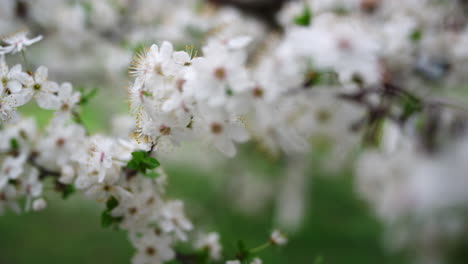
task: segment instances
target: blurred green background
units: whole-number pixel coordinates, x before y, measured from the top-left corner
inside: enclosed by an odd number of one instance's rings
[[[308,200],[304,224],[298,232],[289,235],[289,242],[285,247],[268,249],[260,253],[260,257],[268,264],[301,263],[366,264],[407,263],[403,257],[387,254],[382,245],[382,228],[363,202],[356,199],[350,173],[344,172],[331,176],[314,166],[314,170],[309,172],[311,178],[306,199]],[[101,207],[93,201],[87,200],[77,193],[65,201],[49,190],[46,196],[49,201],[49,207],[42,212],[17,215],[10,211],[0,218],[0,264],[62,263],[75,264],[90,263],[129,263],[133,252],[125,232],[101,228],[100,221]],[[263,243],[275,227],[273,202],[267,206],[267,210],[260,215],[250,216],[242,213],[225,199],[229,199],[221,186],[226,177],[215,175],[207,177],[205,170],[174,164],[163,164],[169,176],[169,197],[185,200],[187,215],[192,219],[195,225],[205,231],[218,231],[221,235],[224,256],[229,258],[235,256],[237,240],[243,240],[248,247],[254,247]],[[272,177],[277,177],[280,173],[281,164],[267,160],[259,154],[251,151],[246,146],[242,152],[248,153],[249,166],[265,171]],[[105,117],[98,114],[99,105],[91,105],[82,112],[87,125],[93,132],[106,130]],[[24,113],[39,116],[39,121],[42,125],[50,116],[50,112],[37,110],[35,106],[27,106]],[[223,171],[213,172],[213,174],[223,174]]]

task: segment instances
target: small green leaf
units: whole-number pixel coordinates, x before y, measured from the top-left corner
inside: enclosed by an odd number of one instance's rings
[[[234,94],[232,89],[231,88],[227,88],[226,91],[226,95],[231,96],[235,95]]]
[[[87,92],[83,89],[80,89],[80,91],[81,95],[80,100],[78,104],[80,105],[84,105],[88,104],[91,99],[97,95],[98,89],[96,88],[94,88],[90,90],[92,91]]]
[[[132,157],[135,161],[139,161],[143,159],[148,156],[147,152],[143,151],[136,151],[131,153]]]
[[[402,116],[405,120],[414,114],[419,112],[422,111],[423,107],[421,100],[414,96],[407,95],[409,96],[403,96],[400,102],[403,111]]]
[[[65,199],[66,199],[75,192],[75,188],[73,184],[67,184],[69,185],[65,185],[65,186],[62,193],[62,198]]]
[[[416,43],[420,41],[422,39],[423,35],[423,32],[419,29],[414,30],[412,33],[411,33],[409,37],[411,38],[409,39]]]
[[[303,26],[307,26],[310,25],[312,17],[312,15],[310,9],[306,4],[302,13],[294,18],[294,23],[297,25]]]
[[[324,82],[324,73],[316,71],[311,70],[307,72],[305,76],[304,86],[306,87],[310,87],[318,85]]]
[[[109,210],[104,210],[101,215],[101,225],[103,228],[107,228],[113,226],[117,228],[119,223],[122,222],[123,218],[124,217],[116,217],[112,216]]]
[[[13,151],[15,151],[19,149],[19,144],[16,138],[11,138],[10,141],[10,146]]]
[[[109,211],[105,210],[101,215],[101,226],[105,228],[106,228],[111,226],[113,222],[113,218]]]
[[[138,171],[144,174],[147,170],[151,170],[156,168],[161,165],[160,164],[158,160],[154,158],[149,156],[149,154],[145,151],[136,151],[132,153],[132,159],[127,163],[127,167],[134,170]]]
[[[152,157],[149,157],[145,158],[143,162],[146,166],[146,169],[154,169],[158,167],[159,165],[160,167],[160,165],[159,161]]]
[[[119,201],[113,196],[111,196],[108,200],[106,204],[107,210],[110,212],[111,211],[119,205]]]

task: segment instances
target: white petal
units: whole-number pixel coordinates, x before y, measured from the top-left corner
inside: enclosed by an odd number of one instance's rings
[[[159,49],[158,45],[154,44],[150,47],[150,51],[149,53],[153,55],[157,54],[159,53]]]
[[[173,51],[173,47],[171,43],[166,41],[164,41],[161,46],[160,51],[160,56],[161,54],[162,58],[167,59],[171,58]]]
[[[12,78],[17,80],[23,84],[27,86],[32,86],[34,82],[33,78],[29,75],[23,72],[19,72],[21,73],[13,74],[15,75],[11,76]]]
[[[12,76],[21,72],[22,72],[22,68],[20,64],[15,65],[13,68],[10,69],[10,76]]]
[[[242,37],[237,37],[232,39],[228,42],[228,46],[232,49],[240,49],[245,47],[251,43],[252,41],[252,37],[248,36],[240,36]]]
[[[58,97],[52,94],[42,92],[36,95],[36,101],[39,106],[44,109],[54,110],[58,110],[59,109],[61,105],[60,101]]]
[[[39,83],[42,83],[46,81],[48,76],[48,70],[45,66],[41,66],[36,70],[35,77],[35,81]]]
[[[28,46],[40,41],[43,38],[42,35],[40,35],[32,39],[30,39],[26,41],[25,42],[26,46],[27,44]]]
[[[71,97],[73,89],[71,83],[65,82],[67,83],[63,83],[60,87],[59,93],[59,97],[62,99],[65,99]]]
[[[6,186],[7,181],[8,183],[8,178],[6,176],[2,175],[0,175],[0,190],[2,190],[4,186]]]
[[[237,142],[245,142],[249,139],[249,135],[246,130],[246,129],[240,126],[236,125],[230,125],[227,127],[228,131],[227,132],[232,139]]]
[[[7,86],[10,90],[13,93],[17,93],[21,91],[22,85],[19,81],[13,80],[15,81],[9,81],[7,85]]]
[[[236,149],[232,141],[223,137],[219,137],[214,140],[214,145],[217,149],[223,153],[228,157],[234,157],[236,153]]]
[[[178,51],[173,54],[173,58],[176,63],[178,64],[182,64],[182,65],[190,61],[190,55],[186,52],[182,51]]]

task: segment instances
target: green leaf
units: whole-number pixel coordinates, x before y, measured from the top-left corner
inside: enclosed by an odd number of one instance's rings
[[[310,25],[312,17],[312,15],[310,9],[306,4],[302,13],[294,18],[294,23],[297,25],[303,26],[307,26]]]
[[[304,86],[306,87],[310,87],[318,85],[324,82],[324,73],[317,71],[315,71],[311,70],[307,72],[305,76]]]
[[[65,186],[62,193],[62,198],[65,199],[66,199],[75,192],[75,188],[73,184],[67,184],[69,185],[65,185]]]
[[[235,95],[234,94],[232,89],[231,88],[227,88],[226,91],[226,95],[231,96]]]
[[[80,100],[78,104],[80,105],[84,105],[88,104],[91,99],[96,96],[98,92],[98,88],[94,88],[87,92],[83,89],[80,89],[80,91],[81,95]]]
[[[136,170],[144,174],[145,174],[147,170],[151,170],[156,168],[161,165],[160,164],[158,160],[154,158],[149,156],[149,154],[145,151],[136,151],[132,153],[132,159],[127,163],[127,167],[131,169]]]
[[[160,165],[159,161],[152,157],[148,157],[144,159],[143,162],[146,166],[146,169],[154,169],[158,167],[159,165],[160,167]]]
[[[101,217],[101,226],[105,228],[112,226],[116,227],[117,228],[119,223],[123,220],[123,217],[116,217],[112,216],[111,211],[119,205],[119,201],[113,196],[112,196],[107,200],[106,205],[106,209],[102,212]]]
[[[113,224],[114,220],[112,216],[109,211],[106,210],[102,212],[101,217],[101,226],[105,228],[109,227]]]
[[[411,41],[415,42],[415,43],[419,42],[422,38],[423,36],[423,32],[419,29],[414,30],[412,33],[411,33],[409,37]]]
[[[19,149],[19,144],[16,138],[11,138],[10,141],[10,146],[13,151],[15,151]]]
[[[110,212],[111,211],[119,205],[119,201],[113,196],[111,196],[108,200],[106,204],[107,210]]]
[[[416,98],[418,97],[408,95],[403,97],[402,98],[400,102],[403,111],[402,115],[403,119],[406,119],[416,113],[420,112],[423,108],[423,104],[420,99]]]

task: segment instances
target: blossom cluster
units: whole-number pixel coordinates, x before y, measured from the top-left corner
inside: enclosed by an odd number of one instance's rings
[[[131,167],[129,161],[144,162],[135,158],[148,150],[137,151],[145,147],[128,140],[99,135],[88,136],[82,124],[74,122],[73,115],[77,114],[77,107],[80,100],[80,92],[74,92],[69,82],[60,85],[47,79],[47,68],[41,66],[31,75],[22,71],[20,64],[9,70],[2,58],[2,102],[3,118],[0,133],[1,137],[0,209],[10,208],[18,212],[23,208],[19,203],[20,199],[26,198],[25,210],[43,210],[46,205],[43,192],[44,179],[54,177],[55,187],[66,195],[75,188],[90,198],[108,206],[102,217],[103,225],[114,225],[129,231],[130,238],[137,251],[133,263],[160,263],[174,258],[175,254],[171,246],[177,241],[187,240],[186,232],[193,228],[191,223],[185,216],[182,202],[177,200],[168,200],[164,193],[166,177],[162,168],[158,168],[155,160],[148,158],[152,162],[149,166],[153,172],[140,171],[138,167]],[[41,108],[55,110],[55,115],[42,133],[36,126],[35,120],[23,118],[14,112],[15,108],[28,102],[33,97]]]
[[[463,158],[466,154],[466,110],[463,105],[446,98],[447,94],[462,94],[460,87],[466,86],[468,26],[466,1],[412,0],[308,0],[287,2],[277,15],[277,28],[273,29],[233,9],[217,8],[196,0],[110,1],[58,1],[38,0],[28,6],[28,18],[33,27],[48,29],[52,47],[64,45],[75,51],[91,45],[96,48],[87,55],[105,53],[109,72],[118,72],[128,61],[130,50],[142,44],[156,43],[138,53],[129,71],[134,79],[128,90],[131,113],[135,122],[134,138],[115,138],[102,135],[88,135],[79,118],[80,96],[69,83],[59,84],[48,80],[46,67],[41,66],[33,73],[18,66],[9,69],[2,54],[20,53],[24,56],[24,49],[43,37],[28,39],[23,31],[2,39],[0,50],[0,99],[1,141],[0,207],[19,209],[18,197],[27,197],[26,208],[41,209],[45,207],[41,179],[56,174],[56,184],[65,193],[73,186],[88,196],[106,205],[102,222],[128,230],[132,242],[137,249],[135,263],[157,263],[177,257],[172,246],[176,241],[185,241],[192,225],[184,215],[182,202],[168,200],[164,194],[165,175],[155,157],[185,142],[204,142],[231,158],[238,152],[237,145],[250,141],[271,155],[290,161],[298,170],[291,169],[291,174],[304,173],[305,154],[327,146],[326,165],[334,169],[346,166],[354,153],[358,153],[355,172],[357,190],[387,227],[395,247],[410,246],[434,258],[442,258],[452,239],[461,238],[466,231],[466,180]],[[54,118],[43,132],[38,132],[33,121],[16,115],[16,109],[34,99],[41,108],[55,110]],[[219,259],[220,248],[217,234],[210,234],[196,244],[196,248],[209,248],[212,259]],[[0,12],[0,28],[16,19],[14,1],[6,1]],[[69,73],[80,67],[94,71],[98,62],[90,58],[82,64],[65,56]],[[65,63],[53,47],[48,55],[58,72]],[[294,183],[304,183],[299,177],[284,190],[295,192]],[[189,43],[195,44],[182,51],[176,47]],[[54,15],[44,14],[43,9],[54,10]],[[440,252],[431,247],[438,243]],[[279,201],[284,209],[289,203]]]
[[[42,65],[34,71],[23,71],[19,64],[10,69],[2,53],[0,60],[1,77],[0,162],[0,214],[8,208],[18,213],[32,210],[36,211],[43,210],[47,205],[44,190],[47,179],[52,178],[53,186],[66,198],[76,190],[99,203],[105,205],[101,220],[103,227],[114,227],[128,231],[129,237],[136,250],[132,263],[162,263],[176,258],[175,243],[188,241],[188,234],[194,227],[185,214],[183,201],[171,200],[166,197],[165,191],[167,177],[158,160],[154,158],[157,146],[152,142],[138,142],[131,138],[113,137],[101,134],[90,135],[81,120],[80,109],[85,102],[85,95],[75,91],[70,83],[59,84],[48,79],[48,69]],[[40,108],[54,111],[54,115],[43,131],[37,127],[36,120],[18,115],[17,108],[26,104],[33,99]],[[211,233],[199,238],[194,244],[194,248],[207,252],[210,259],[217,260],[221,258],[221,247],[218,233]],[[23,52],[25,48],[35,42],[28,39],[24,31],[11,36],[16,42],[3,41],[10,45],[1,49],[8,53]],[[269,243],[276,245],[284,244],[286,240],[281,233],[275,230]],[[186,60],[187,53],[179,53],[181,60]],[[177,65],[168,65],[175,71]],[[167,127],[167,134],[171,134],[171,128]],[[20,204],[24,198],[25,206]]]

